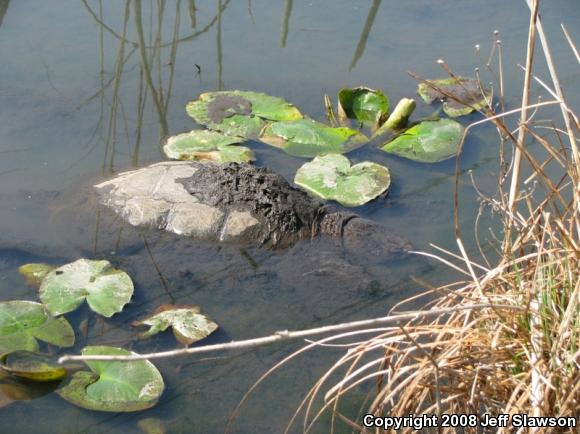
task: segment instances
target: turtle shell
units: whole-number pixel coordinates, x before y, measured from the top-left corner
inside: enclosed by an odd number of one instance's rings
[[[237,163],[222,165],[194,162],[161,162],[136,170],[122,173],[114,178],[96,185],[100,203],[108,207],[133,226],[152,226],[181,235],[202,239],[270,244],[277,246],[298,238],[309,231],[311,224],[316,220],[320,204],[301,191],[290,186],[284,178],[268,169]]]

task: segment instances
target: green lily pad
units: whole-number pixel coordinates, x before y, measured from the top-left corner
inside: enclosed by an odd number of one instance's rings
[[[205,126],[211,130],[218,131],[231,136],[238,136],[249,139],[258,137],[260,132],[267,123],[259,117],[251,116],[233,115],[225,119],[219,124],[211,122],[207,115],[207,105],[203,102],[195,101],[188,104],[186,108],[188,114],[198,123]]]
[[[301,119],[302,115],[296,107],[281,98],[271,96],[263,93],[233,90],[229,91],[209,92],[200,95],[198,99],[187,104],[186,111],[196,122],[207,127],[212,130],[220,131],[228,135],[250,138],[256,138],[266,124],[265,120],[284,121]]]
[[[115,361],[87,361],[86,363],[92,372],[84,371],[79,371],[69,377],[69,380],[56,391],[61,397],[75,405],[84,408],[97,411],[124,412],[140,411],[153,407],[158,401],[164,389],[163,378],[155,366],[147,360],[125,362]],[[105,346],[87,346],[82,351],[82,355],[134,355],[135,353],[124,349]]]
[[[20,266],[18,269],[19,273],[25,277],[28,285],[35,286],[39,286],[43,278],[51,271],[56,267],[47,264],[41,263],[30,263]]]
[[[206,160],[220,163],[235,162],[248,162],[254,160],[254,154],[249,148],[241,146],[231,146],[244,142],[243,138],[227,136],[218,132],[201,130],[195,130],[190,132],[177,135],[169,138],[163,148],[164,153],[168,158],[178,160],[196,160],[201,161]]]
[[[20,350],[5,354],[0,359],[0,368],[9,373],[15,376],[38,382],[47,382],[59,380],[66,376],[67,372],[65,368],[58,364],[52,357],[38,353]]]
[[[417,92],[426,103],[430,104],[436,100],[443,100],[443,109],[446,114],[451,117],[456,117],[466,115],[487,105],[487,101],[491,96],[491,92],[487,89],[483,89],[484,93],[483,95],[477,80],[472,78],[458,77],[454,78],[449,78],[429,80],[418,85]],[[447,96],[452,95],[461,102],[461,103]]]
[[[18,301],[0,302],[0,354],[19,350],[38,351],[38,339],[62,347],[69,347],[74,345],[74,330],[65,318],[54,318],[50,316],[42,304],[30,301]]]
[[[82,304],[85,299],[92,310],[106,317],[110,317],[114,314],[121,311],[130,300],[132,296],[134,287],[131,279],[126,273],[112,267],[109,261],[103,260],[96,260],[80,259],[76,261],[57,268],[46,275],[41,284],[39,292],[41,301],[52,315],[60,315],[74,310]]]
[[[282,98],[268,95],[264,93],[234,90],[234,91],[213,92],[202,94],[199,98],[215,103],[217,98],[223,96],[237,97],[250,102],[251,114],[267,120],[280,121],[285,121],[301,119],[302,115],[296,107]]]
[[[456,121],[449,119],[442,119],[435,121],[424,121],[406,130],[391,141],[385,144],[381,149],[387,152],[416,161],[432,163],[441,161],[452,157],[456,155],[459,149],[460,142],[464,131],[464,127]]]
[[[389,100],[380,90],[376,90],[365,87],[358,87],[354,88],[345,88],[340,91],[338,97],[338,109],[339,117],[342,121],[346,118],[355,119],[361,122],[375,126],[379,125],[386,119],[389,108]]]
[[[150,316],[142,320],[136,321],[131,325],[136,326],[150,326],[149,330],[140,334],[140,338],[147,338],[165,330],[170,327],[173,329],[173,333],[176,339],[184,345],[189,345],[206,337],[217,329],[218,325],[199,312],[200,310],[198,306],[175,305],[162,305]]]
[[[329,154],[324,156],[316,157],[313,161],[306,163],[298,169],[294,181],[299,186],[319,197],[336,201],[345,206],[352,207],[362,205],[377,197],[386,191],[390,184],[390,173],[386,167],[372,162],[363,162],[352,166],[347,158],[338,154]]]
[[[308,158],[330,153],[337,153],[342,154],[353,150],[367,143],[369,138],[355,130],[344,127],[330,127],[321,123],[308,119],[301,120],[284,122],[275,122],[268,125],[260,136],[260,140],[265,143],[282,149],[289,154],[295,156]]]

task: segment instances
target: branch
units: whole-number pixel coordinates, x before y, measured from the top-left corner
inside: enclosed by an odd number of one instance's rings
[[[352,329],[392,323],[397,324],[404,321],[409,321],[419,318],[426,318],[468,310],[479,310],[488,308],[524,311],[525,307],[508,305],[480,304],[469,305],[400,314],[366,320],[362,320],[296,331],[278,331],[271,335],[258,338],[219,344],[188,348],[145,354],[139,354],[123,356],[93,355],[88,356],[78,355],[65,355],[59,358],[58,364],[75,361],[131,361],[166,358],[178,356],[205,353],[217,351],[251,348],[268,345],[276,342],[299,339],[306,337]]]

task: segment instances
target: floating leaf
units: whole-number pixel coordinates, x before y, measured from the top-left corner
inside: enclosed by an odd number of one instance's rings
[[[109,261],[103,260],[94,260],[81,259],[57,268],[45,276],[40,287],[40,299],[52,315],[60,315],[72,311],[82,304],[85,298],[92,310],[106,317],[110,317],[123,309],[124,305],[128,303],[133,293],[133,284],[130,277],[126,273],[112,267]]]
[[[177,135],[169,138],[163,148],[165,154],[168,158],[178,160],[207,160],[220,163],[237,162],[248,162],[254,159],[253,153],[249,148],[241,146],[231,146],[243,142],[244,138],[233,137],[227,136],[217,132],[201,130],[195,130],[190,132]]]
[[[426,103],[430,104],[436,100],[443,100],[443,111],[450,117],[456,117],[466,115],[487,105],[487,101],[491,96],[491,92],[487,89],[483,89],[484,95],[477,80],[472,78],[458,77],[453,78],[449,78],[430,80],[419,84],[417,92]],[[453,95],[455,99],[449,97],[448,95]]]
[[[375,90],[365,87],[358,87],[354,88],[348,88],[342,89],[339,93],[338,113],[342,121],[346,118],[355,119],[366,124],[371,124],[374,126],[381,124],[386,118],[389,108],[389,99],[379,90]]]
[[[52,318],[47,312],[43,305],[34,301],[16,301],[0,302],[0,354],[19,350],[38,351],[38,339],[62,347],[69,347],[74,345],[74,330],[65,318]]]
[[[187,104],[186,111],[196,122],[213,130],[221,131],[226,134],[247,138],[256,138],[267,123],[263,120],[284,121],[301,119],[302,115],[296,107],[281,98],[271,96],[263,93],[233,90],[229,91],[209,92],[200,95],[198,99]]]
[[[296,184],[319,197],[334,200],[345,206],[353,207],[364,204],[384,193],[390,185],[390,175],[387,167],[371,162],[362,162],[351,167],[349,160],[344,156],[336,154],[331,154],[315,158],[313,161],[306,163],[298,169],[294,180]]]
[[[41,263],[30,263],[20,266],[18,269],[19,273],[25,277],[28,285],[35,286],[39,286],[43,278],[51,271],[56,267],[47,264]]]
[[[149,330],[140,334],[140,338],[147,338],[172,327],[175,338],[184,345],[189,345],[206,337],[218,328],[217,324],[209,319],[204,315],[200,313],[200,309],[196,306],[174,305],[162,305],[150,316],[142,320],[133,322],[133,326],[150,326]]]
[[[331,153],[345,153],[357,148],[367,143],[368,138],[364,135],[355,130],[344,127],[329,127],[321,123],[307,119],[285,122],[277,122],[269,124],[262,133],[260,140],[265,143],[278,147],[282,149],[289,154],[300,157],[311,157]]]
[[[155,366],[147,360],[121,362],[117,361],[87,361],[86,363],[92,372],[84,371],[77,371],[57,392],[61,397],[80,407],[96,411],[127,412],[144,410],[152,407],[157,403],[164,389],[163,378]],[[87,346],[82,351],[82,355],[136,355],[133,352],[119,348],[104,346]]]
[[[189,115],[198,123],[207,127],[212,130],[219,131],[231,136],[239,136],[245,138],[257,138],[260,132],[267,123],[259,117],[249,116],[234,115],[224,119],[221,123],[217,124],[209,120],[207,113],[207,107],[205,103],[199,101],[195,101],[188,104],[186,108]]]
[[[455,121],[450,119],[442,119],[435,121],[424,121],[408,129],[381,148],[387,152],[416,161],[433,163],[450,158],[457,154],[464,129],[462,125]]]
[[[251,114],[267,120],[280,121],[284,121],[297,120],[302,118],[302,114],[295,106],[283,99],[278,97],[268,95],[264,93],[234,90],[230,91],[216,92],[203,94],[200,98],[204,96],[216,98],[221,95],[236,97],[249,101],[251,109]]]
[[[45,355],[27,351],[15,351],[4,355],[0,359],[0,367],[5,371],[15,376],[38,382],[47,382],[59,380],[66,376],[67,372],[65,368],[58,364],[52,357]]]

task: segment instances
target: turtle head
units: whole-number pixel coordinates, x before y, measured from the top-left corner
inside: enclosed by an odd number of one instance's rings
[[[367,257],[379,260],[389,257],[405,255],[412,247],[409,241],[387,229],[381,225],[370,220],[362,218],[353,213],[339,212],[329,213],[324,215],[320,223],[320,233],[333,237],[340,238],[345,249],[354,255]]]

